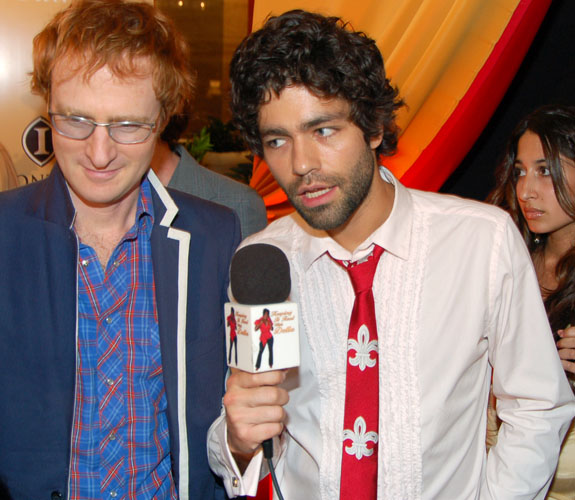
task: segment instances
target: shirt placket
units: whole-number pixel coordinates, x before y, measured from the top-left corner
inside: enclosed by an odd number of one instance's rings
[[[97,367],[98,413],[101,433],[100,446],[101,468],[101,487],[102,498],[123,498],[126,486],[124,469],[126,465],[125,428],[126,403],[125,398],[125,381],[123,377],[125,361],[123,331],[125,331],[127,294],[131,286],[129,282],[129,273],[124,272],[122,261],[125,261],[125,242],[116,249],[106,272],[100,300],[101,307],[98,322],[98,360]]]

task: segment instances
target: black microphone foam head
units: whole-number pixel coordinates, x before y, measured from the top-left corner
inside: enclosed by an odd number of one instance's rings
[[[284,252],[277,247],[269,244],[257,243],[240,248],[232,259],[230,273],[231,291],[236,302],[247,305],[253,305],[270,304],[284,302],[290,294],[291,284],[289,263]]]

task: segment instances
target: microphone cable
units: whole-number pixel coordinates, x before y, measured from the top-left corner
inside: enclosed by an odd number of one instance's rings
[[[262,444],[263,452],[265,460],[266,459],[271,476],[274,489],[276,493],[279,500],[284,500],[283,496],[280,489],[275,472],[275,469],[272,461],[273,455],[273,443],[272,439],[266,439]]]

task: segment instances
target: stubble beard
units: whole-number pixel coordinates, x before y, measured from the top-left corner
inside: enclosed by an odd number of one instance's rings
[[[370,191],[373,179],[374,171],[376,167],[371,149],[367,146],[351,171],[350,177],[338,176],[322,176],[310,174],[311,178],[304,177],[286,187],[282,186],[294,208],[305,221],[314,229],[330,231],[339,228],[345,224],[366,198]],[[311,181],[316,181],[338,187],[343,195],[336,201],[315,207],[307,207],[302,204],[297,193],[301,185]]]

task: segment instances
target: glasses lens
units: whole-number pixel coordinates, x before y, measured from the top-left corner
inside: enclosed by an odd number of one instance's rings
[[[94,124],[80,117],[68,116],[52,115],[52,122],[57,131],[63,135],[72,138],[81,140],[87,138],[92,132],[95,126]]]
[[[152,127],[149,125],[133,123],[122,123],[120,124],[113,124],[109,126],[109,132],[112,139],[119,143],[126,144],[132,144],[145,142],[152,132]]]

